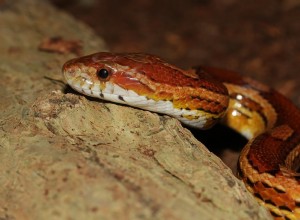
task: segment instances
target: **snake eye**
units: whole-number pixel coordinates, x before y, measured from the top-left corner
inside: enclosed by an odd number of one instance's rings
[[[109,71],[106,69],[101,69],[97,72],[97,76],[101,79],[106,79],[109,75]]]

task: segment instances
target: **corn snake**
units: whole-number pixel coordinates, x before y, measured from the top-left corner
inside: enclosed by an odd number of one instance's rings
[[[287,99],[269,87],[249,78],[243,77],[231,71],[208,67],[201,67],[185,70],[176,67],[153,55],[132,53],[124,54],[117,54],[102,52],[73,59],[65,63],[63,67],[63,73],[69,85],[77,91],[86,95],[118,103],[129,105],[151,111],[166,114],[176,118],[186,125],[202,129],[208,129],[220,120],[228,126],[245,136],[249,141],[242,151],[239,160],[239,175],[248,189],[258,200],[262,204],[269,209],[275,219],[300,219],[300,186],[297,172],[300,160],[300,110]]]

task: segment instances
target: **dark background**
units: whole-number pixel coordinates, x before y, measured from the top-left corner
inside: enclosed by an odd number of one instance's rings
[[[53,4],[59,8],[71,14],[77,19],[89,25],[98,35],[104,39],[112,52],[145,52],[158,55],[172,63],[184,68],[201,64],[230,69],[259,80],[275,88],[293,100],[300,107],[300,51],[300,1],[296,0],[243,0],[175,0],[171,1],[163,0],[129,0],[125,1],[109,0],[52,0]],[[229,137],[229,143],[233,139],[229,134],[223,135]],[[228,161],[232,163],[233,159],[229,157]],[[221,129],[221,133],[226,132]]]

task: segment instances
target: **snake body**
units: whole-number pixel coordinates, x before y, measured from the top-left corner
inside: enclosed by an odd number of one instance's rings
[[[125,104],[155,112],[169,115],[178,119],[184,124],[201,129],[207,129],[220,120],[249,139],[248,144],[243,149],[240,156],[238,168],[240,177],[248,189],[258,200],[262,204],[269,209],[275,219],[300,219],[300,186],[297,171],[300,163],[300,110],[282,95],[265,85],[231,71],[208,67],[198,67],[187,70],[180,69],[153,55],[136,53],[128,53],[118,54],[102,52],[73,59],[65,63],[63,67],[63,73],[69,85],[77,91],[86,95],[118,103]]]

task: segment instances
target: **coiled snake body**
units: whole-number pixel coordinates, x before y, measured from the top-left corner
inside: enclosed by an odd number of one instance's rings
[[[64,76],[71,87],[83,94],[156,112],[170,115],[178,119],[183,123],[196,128],[205,129],[210,127],[221,119],[227,125],[240,133],[250,140],[241,153],[239,161],[239,175],[246,185],[248,189],[264,206],[268,208],[276,219],[300,219],[300,188],[298,171],[300,159],[300,110],[287,99],[272,89],[256,81],[241,76],[233,72],[209,67],[199,67],[188,70],[183,70],[174,66],[155,56],[146,54],[117,54],[103,52],[73,59],[65,63],[63,67]]]

